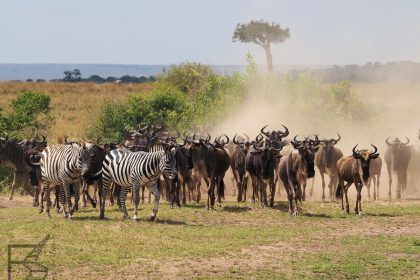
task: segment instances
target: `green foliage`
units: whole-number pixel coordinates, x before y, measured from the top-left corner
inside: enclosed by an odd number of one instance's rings
[[[249,51],[246,56],[246,59],[248,64],[246,68],[246,72],[248,77],[254,77],[256,75],[257,71],[257,65],[254,59],[254,57]]]
[[[52,117],[49,115],[50,109],[49,105],[50,103],[50,96],[40,92],[25,91],[18,95],[17,98],[12,101],[12,111],[9,115],[5,116],[0,115],[0,127],[2,130],[21,137],[26,137],[37,136],[42,133],[45,133],[52,121]]]
[[[159,78],[159,82],[168,84],[173,87],[184,93],[189,94],[193,94],[199,92],[211,90],[217,86],[219,78],[213,71],[209,66],[203,65],[199,63],[183,63],[179,65],[173,65],[169,71],[165,73]]]
[[[337,121],[344,121],[349,122],[353,121],[362,122],[366,122],[372,119],[375,115],[374,109],[367,102],[363,100],[351,90],[351,83],[348,81],[344,81],[328,86],[322,84],[319,80],[315,78],[309,73],[300,73],[297,75],[290,75],[285,79],[286,95],[289,101],[292,106],[292,110],[303,113],[311,118],[316,119],[320,122],[333,119]]]
[[[169,71],[160,76],[154,84],[153,90],[146,94],[135,94],[131,96],[124,102],[111,102],[103,105],[99,116],[87,133],[90,138],[108,135],[112,135],[113,139],[121,135],[124,128],[133,128],[139,124],[154,124],[159,123],[163,124],[169,129],[184,130],[198,125],[219,121],[233,104],[240,104],[246,93],[242,76],[238,74],[224,77],[216,74],[210,67],[195,63],[184,63],[177,66],[173,66]]]
[[[262,20],[257,21],[253,20],[248,23],[244,24],[237,24],[232,38],[233,42],[238,41],[246,43],[250,42],[255,43],[265,48],[271,43],[277,44],[283,42],[290,37],[289,28],[282,29],[279,24],[272,23]]]
[[[143,124],[160,123],[165,124],[165,126],[171,129],[185,129],[191,120],[191,108],[187,98],[183,92],[181,92],[175,88],[164,84],[158,84],[149,94],[143,95],[134,95],[129,98],[127,104],[127,112],[134,121],[133,126],[139,123]]]

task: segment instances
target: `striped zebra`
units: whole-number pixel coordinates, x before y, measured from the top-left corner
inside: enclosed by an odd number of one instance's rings
[[[71,209],[70,185],[75,184],[79,185],[75,189],[75,207],[78,203],[79,199],[80,185],[82,178],[91,173],[90,167],[92,159],[95,157],[98,146],[90,143],[84,143],[83,141],[81,145],[75,144],[62,144],[49,146],[43,150],[40,163],[41,169],[41,174],[43,183],[44,195],[47,205],[46,214],[47,212],[47,218],[50,218],[50,209],[51,205],[50,192],[51,187],[56,185],[63,188],[65,194],[60,196],[60,202],[63,207],[63,215],[68,218],[70,218],[75,208]],[[100,170],[95,176],[99,176],[102,170]],[[40,212],[43,212],[43,206],[41,206]]]
[[[100,218],[104,219],[105,203],[105,198],[111,183],[121,186],[120,197],[121,208],[125,219],[129,217],[126,207],[126,199],[128,190],[132,187],[135,207],[133,219],[138,219],[139,189],[143,185],[147,185],[149,189],[154,195],[154,203],[153,214],[149,217],[154,220],[158,211],[158,207],[160,196],[157,186],[157,180],[162,173],[172,180],[176,174],[176,162],[174,157],[175,149],[171,146],[166,146],[164,151],[150,152],[132,152],[120,149],[111,151],[105,158],[102,169],[103,191],[101,197],[101,205]]]

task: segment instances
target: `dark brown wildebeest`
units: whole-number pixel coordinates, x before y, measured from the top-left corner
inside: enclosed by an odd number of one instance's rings
[[[370,189],[371,184],[372,180],[374,184],[373,194],[373,198],[374,200],[378,199],[379,201],[379,194],[380,178],[382,166],[382,159],[379,157],[370,161],[370,169],[369,171],[370,175],[369,180],[367,185],[368,199],[369,201],[370,199]]]
[[[353,149],[353,155],[341,158],[337,163],[337,167],[339,176],[339,181],[336,192],[336,197],[337,199],[341,198],[342,204],[342,212],[344,215],[344,195],[346,199],[346,213],[349,214],[349,205],[347,193],[350,186],[354,183],[356,188],[357,194],[356,204],[355,211],[356,214],[362,215],[361,200],[361,193],[363,184],[367,185],[370,175],[370,166],[371,160],[378,158],[377,148],[373,145],[374,151],[362,150],[356,150],[357,144]]]
[[[207,209],[214,209],[215,199],[215,188],[217,185],[218,205],[221,206],[221,200],[224,196],[225,185],[223,180],[224,176],[230,165],[230,159],[226,150],[222,148],[218,148],[214,145],[210,143],[210,136],[205,140],[192,138],[194,139],[190,147],[190,150],[194,168],[193,169],[193,177],[195,180],[194,184],[198,186],[197,191],[200,192],[199,187],[199,182],[202,178],[206,181],[208,195],[207,204]],[[198,200],[200,196],[198,192]],[[223,142],[222,141],[223,145],[227,143]]]
[[[277,172],[279,177],[282,181],[288,197],[289,206],[288,215],[298,215],[297,200],[302,201],[303,197],[303,193],[302,188],[305,188],[307,179],[314,177],[315,173],[314,166],[314,159],[320,143],[316,136],[315,140],[310,139],[306,139],[303,141],[299,141],[295,138],[291,143],[294,148],[290,151],[288,155],[281,158],[280,161]]]
[[[334,146],[341,140],[341,136],[337,133],[338,137],[337,139],[332,139],[320,140],[321,144],[319,149],[315,156],[315,162],[319,170],[321,176],[322,184],[322,201],[325,202],[325,183],[324,174],[327,174],[329,177],[328,190],[329,188],[329,198],[331,202],[334,198],[337,184],[338,180],[338,174],[336,162],[344,156],[340,149]]]
[[[408,146],[409,140],[406,136],[406,143],[401,142],[397,137],[391,142],[389,142],[389,136],[385,141],[388,147],[385,153],[385,161],[387,168],[389,179],[389,188],[388,197],[390,201],[392,196],[391,193],[392,177],[392,173],[395,172],[397,176],[397,184],[396,195],[397,199],[401,199],[401,194],[405,194],[407,183],[407,171],[408,167],[412,154],[412,146]]]
[[[246,201],[246,197],[248,177],[246,175],[245,165],[246,161],[246,156],[248,152],[250,147],[254,143],[249,141],[249,137],[244,138],[240,137],[238,140],[236,134],[233,139],[233,142],[236,146],[231,156],[231,166],[233,177],[236,182],[237,193],[237,202]]]
[[[246,173],[245,177],[251,177],[252,187],[253,187],[252,202],[255,203],[258,199],[261,203],[261,207],[265,207],[268,203],[270,207],[274,207],[275,187],[276,187],[275,180],[275,171],[278,163],[279,153],[286,144],[286,142],[281,140],[282,135],[275,139],[277,140],[267,138],[265,139],[257,138],[255,143],[251,147],[246,157],[245,163]],[[270,199],[269,204],[267,197],[267,185],[270,185]]]
[[[32,139],[29,140],[25,139],[21,141],[17,141],[16,139],[9,139],[6,133],[0,139],[0,166],[13,169],[14,173],[10,199],[11,200],[13,199],[14,191],[17,185],[18,176],[22,176],[24,179],[24,187],[23,191],[29,194],[33,195],[33,189],[29,185],[29,172],[31,168],[25,159],[25,151],[36,148],[43,149],[47,146],[47,144],[45,136],[42,136],[42,140],[40,141]]]

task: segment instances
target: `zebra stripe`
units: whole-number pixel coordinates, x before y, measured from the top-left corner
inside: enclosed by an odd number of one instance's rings
[[[165,174],[170,179],[174,178],[176,171],[175,159],[172,153],[168,151],[148,152],[131,152],[124,150],[112,150],[105,158],[102,170],[103,188],[103,192],[101,196],[101,213],[100,218],[104,218],[105,200],[110,184],[114,183],[121,186],[120,199],[122,211],[126,219],[128,216],[125,203],[127,194],[129,188],[133,187],[133,195],[135,207],[134,214],[134,219],[137,219],[137,210],[139,202],[139,190],[141,185],[148,185],[149,191],[153,192],[155,199],[155,205],[152,217],[154,219],[158,210],[159,197],[159,192],[156,186],[157,180],[161,173]]]

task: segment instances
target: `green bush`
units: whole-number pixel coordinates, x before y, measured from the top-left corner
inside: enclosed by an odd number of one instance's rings
[[[194,63],[185,63],[178,66],[173,66],[169,71],[164,73],[153,85],[153,89],[148,94],[136,94],[129,96],[125,102],[112,102],[104,104],[98,117],[94,123],[88,130],[89,137],[94,138],[99,136],[110,135],[114,139],[121,135],[124,128],[133,128],[140,124],[163,124],[169,129],[184,130],[200,124],[217,121],[235,104],[240,104],[246,93],[242,76],[238,74],[223,77],[214,73],[210,67]]]
[[[52,118],[49,113],[50,111],[50,96],[40,92],[25,91],[18,95],[16,99],[12,100],[12,112],[5,116],[0,115],[0,128],[12,135],[20,137],[32,137],[37,136],[40,134],[45,134],[52,122]]]

